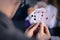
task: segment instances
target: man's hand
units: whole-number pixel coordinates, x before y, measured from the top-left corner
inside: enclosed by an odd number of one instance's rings
[[[40,29],[37,34],[37,36],[36,36],[38,40],[49,40],[51,36],[50,37],[50,33],[47,27],[44,27],[46,26],[42,23],[40,23],[40,28],[39,26],[39,24],[39,23],[35,24],[34,26],[30,26],[25,32],[25,35],[30,38],[34,36],[34,32],[38,27],[39,27],[39,29]]]
[[[40,25],[40,29],[37,35],[38,40],[49,40],[51,36],[50,37],[50,33],[47,27],[42,23]]]
[[[39,24],[39,23],[36,24],[31,26],[25,31],[25,35],[30,38],[32,37],[34,32],[37,28]]]

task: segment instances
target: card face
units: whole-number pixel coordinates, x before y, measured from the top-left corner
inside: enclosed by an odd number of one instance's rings
[[[28,19],[30,23],[33,24],[40,22],[42,22],[46,25],[48,25],[54,16],[54,14],[47,9],[45,8],[38,8],[40,9],[35,9],[26,19],[27,21]]]
[[[47,25],[48,25],[53,18],[53,16],[54,14],[48,10],[46,10],[46,12],[43,17],[42,20],[43,23]]]

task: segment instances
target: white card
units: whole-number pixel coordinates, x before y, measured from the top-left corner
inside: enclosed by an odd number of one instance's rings
[[[53,17],[54,14],[50,12],[50,11],[45,8],[38,8],[40,9],[36,9],[25,19],[30,21],[29,22],[32,24],[34,24],[38,22],[42,22],[46,25],[48,25]]]

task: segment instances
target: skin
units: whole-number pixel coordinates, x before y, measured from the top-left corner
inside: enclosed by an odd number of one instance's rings
[[[11,1],[13,0],[0,0],[0,9],[3,13],[4,11],[4,14],[10,18],[12,18],[14,15],[16,11],[20,4],[20,1],[18,0],[19,1],[15,0]],[[38,31],[37,36],[38,40],[42,40],[49,39],[50,38],[50,34],[49,31],[47,27],[44,27],[45,25],[44,26],[42,22],[41,25],[39,32]],[[34,25],[32,29],[31,27],[33,26],[31,26],[25,31],[25,35],[30,38],[33,36],[33,32],[35,31],[38,26],[39,25],[41,24],[38,23]],[[32,13],[31,12],[35,10],[34,8],[30,8],[28,9],[28,13]],[[45,30],[47,32],[44,32],[44,28]],[[12,1],[12,3],[9,2]],[[32,9],[32,11],[30,10]],[[31,29],[30,30],[30,28],[31,28]],[[44,37],[45,36],[47,37]],[[28,15],[29,15],[29,14],[28,14]]]
[[[36,25],[33,26],[31,26],[25,31],[25,33],[27,35],[27,37],[31,38],[33,36],[34,31],[37,29],[38,25],[40,25],[40,28],[39,29],[40,29],[39,32],[37,33],[37,38],[38,40],[49,40],[51,36],[50,36],[50,33],[47,27],[44,25],[44,23],[41,23],[41,24],[37,23]],[[32,27],[32,28],[31,28]],[[31,28],[31,29],[30,28]]]
[[[49,31],[48,28],[43,24],[45,23],[41,23],[39,32],[37,34],[37,39],[40,40],[49,40],[51,36]],[[25,31],[25,33],[27,36],[27,37],[31,38],[32,37],[34,32],[37,28],[39,24],[38,22],[35,26],[32,26],[34,27],[29,30],[30,27],[33,27],[31,26]],[[34,7],[30,7],[28,10],[28,15],[29,15],[36,9]],[[41,0],[44,1],[46,4],[48,0]],[[40,8],[42,7],[40,6],[39,6]],[[44,31],[45,31],[45,32],[44,33]]]
[[[45,23],[41,23],[39,32],[38,32],[37,36],[38,40],[49,40],[51,36],[50,37],[50,33],[48,29],[44,24]]]
[[[4,14],[10,18],[10,19],[14,16],[16,11],[18,8],[20,4],[20,0],[16,1],[18,0],[4,0],[6,1],[2,0],[1,3],[0,9],[3,13],[4,11]],[[12,1],[12,2],[11,3],[11,1]]]

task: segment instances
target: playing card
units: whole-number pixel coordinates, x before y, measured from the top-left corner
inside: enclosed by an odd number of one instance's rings
[[[47,27],[50,22],[54,15],[54,14],[49,11],[48,9],[44,8],[38,8],[40,9],[35,9],[26,19],[27,21],[28,19],[30,23],[33,24],[40,22],[43,22],[46,26],[47,24]]]
[[[52,19],[53,17],[52,18],[53,14],[54,13],[49,12],[49,10],[45,10],[48,12],[44,13],[43,19],[42,17],[42,21],[47,27],[48,25]]]
[[[30,23],[33,24],[34,24],[41,21],[42,20],[40,15],[42,10],[45,8],[40,8],[42,9],[37,9],[32,12],[26,19],[27,21],[28,19]]]
[[[37,23],[38,18],[38,14],[36,14],[36,11],[32,12],[26,19],[27,20],[29,20],[31,24],[33,24]]]
[[[54,16],[54,12],[53,14],[50,10],[46,9],[42,12],[43,15],[42,20],[43,23],[47,26],[48,26],[50,22],[53,18]],[[44,12],[45,13],[43,13],[43,12]]]

